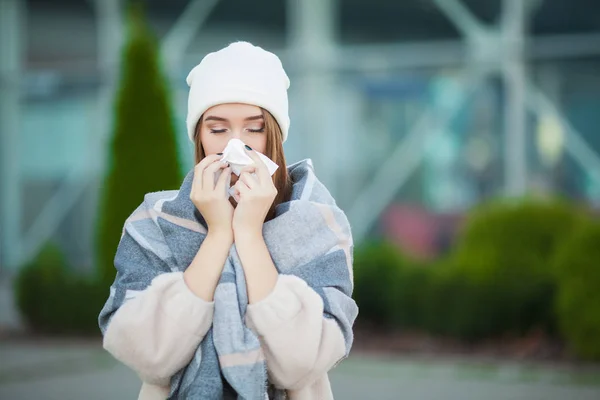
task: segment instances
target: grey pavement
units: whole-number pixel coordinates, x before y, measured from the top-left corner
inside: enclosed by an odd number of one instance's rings
[[[404,400],[463,399],[509,400],[518,399],[537,400],[570,399],[585,400],[600,400],[600,369],[534,365],[439,358],[386,358],[354,354],[329,373],[336,399],[400,399]],[[0,343],[0,399],[23,400],[78,400],[137,399],[137,394],[141,383],[133,372],[117,362],[101,348],[98,342],[44,340],[36,342],[11,340]]]

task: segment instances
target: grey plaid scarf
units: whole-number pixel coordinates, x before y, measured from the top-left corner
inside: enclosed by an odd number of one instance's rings
[[[348,220],[329,193],[316,177],[310,159],[288,166],[288,170],[293,183],[291,199],[277,206],[275,218],[264,223],[263,235],[273,261],[280,274],[291,274],[301,278],[323,298],[325,318],[335,319],[345,337],[347,357],[353,341],[352,327],[358,310],[351,296],[353,286],[352,269],[352,239]],[[244,318],[248,301],[244,273],[236,249],[233,244],[214,295],[215,307],[212,327],[202,341],[190,363],[172,377],[169,399],[221,399],[233,389],[240,400],[285,399],[286,391],[269,386],[265,360],[258,337],[245,325]],[[206,235],[206,223],[191,201],[190,197],[193,175],[193,168],[186,176],[179,190],[156,192],[147,194],[144,201],[126,222],[114,261],[118,272],[110,292],[110,296],[99,317],[101,330],[105,332],[112,315],[126,300],[128,291],[144,290],[156,276],[168,272],[185,270],[192,261]],[[133,218],[141,213],[153,218]]]

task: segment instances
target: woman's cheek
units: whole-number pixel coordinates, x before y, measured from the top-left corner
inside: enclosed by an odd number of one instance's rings
[[[226,146],[229,141],[225,134],[216,135],[214,134],[209,134],[203,141],[203,146],[205,150],[206,155],[214,154],[218,153],[223,152]]]
[[[266,135],[263,135],[259,137],[252,138],[244,143],[248,145],[254,150],[264,154],[266,150]]]

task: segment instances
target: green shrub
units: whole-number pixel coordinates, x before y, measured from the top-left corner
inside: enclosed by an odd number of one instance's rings
[[[108,290],[102,285],[84,277],[73,274],[67,267],[66,262],[59,248],[53,244],[47,244],[34,260],[20,270],[16,282],[16,302],[21,314],[31,329],[36,333],[57,334],[89,334],[98,333],[97,318],[99,312],[108,296]]]
[[[475,281],[464,271],[447,262],[442,265],[437,266],[431,275],[429,286],[425,288],[424,305],[424,328],[431,333],[472,341],[506,334],[521,335],[534,325],[532,321],[543,321],[547,323],[552,320],[551,316],[544,314],[548,312],[547,304],[552,304],[552,287],[542,282],[503,279]]]
[[[355,283],[354,296],[360,308],[360,316],[361,320],[384,326],[416,327],[421,325],[422,315],[422,294],[428,280],[428,272],[426,268],[418,263],[403,256],[397,247],[387,242],[371,242],[363,245],[355,250],[354,265]]]
[[[35,329],[42,328],[51,324],[54,317],[52,309],[61,296],[60,287],[67,275],[65,267],[66,261],[60,249],[55,244],[47,244],[38,255],[35,260],[21,268],[17,277],[15,295],[16,293],[17,304],[23,315],[29,323]]]
[[[454,254],[454,258],[458,265],[475,279],[491,279],[509,275],[514,277],[529,278],[533,276],[545,276],[551,278],[553,274],[551,266],[559,243],[571,235],[582,221],[581,215],[571,205],[558,201],[538,201],[527,200],[518,202],[494,202],[475,209],[470,215],[464,228],[459,236]]]
[[[451,330],[473,338],[507,333],[522,334],[535,327],[542,327],[549,332],[554,331],[555,319],[553,309],[556,281],[553,261],[560,243],[569,237],[582,221],[581,215],[573,208],[564,203],[556,201],[526,201],[517,203],[500,202],[487,205],[473,211],[461,233],[451,260],[455,273],[436,282],[438,286],[450,286],[439,291],[458,291],[458,297],[452,300],[461,306],[456,306],[457,319],[452,323],[462,325]]]
[[[542,328],[548,334],[555,335],[557,328],[575,354],[583,358],[600,360],[600,244],[600,224],[587,222],[576,208],[560,202],[526,202],[517,203],[494,203],[475,210],[469,218],[453,254],[431,266],[424,266],[403,256],[395,246],[385,242],[365,244],[355,251],[355,298],[360,308],[360,318],[378,325],[420,329],[433,334],[473,341],[508,335],[521,337],[533,329]]]
[[[182,179],[171,112],[169,96],[159,63],[156,40],[147,25],[140,4],[130,7],[128,40],[123,49],[123,60],[119,86],[115,106],[115,120],[110,144],[108,166],[102,187],[97,225],[96,240],[97,267],[102,280],[107,288],[113,282],[116,272],[113,262],[125,220],[142,201],[145,193],[162,190],[178,189]]]
[[[568,345],[578,356],[589,359],[600,360],[600,223],[588,223],[577,232],[568,240],[561,247],[556,258],[555,265],[559,279],[556,306],[560,330]]]

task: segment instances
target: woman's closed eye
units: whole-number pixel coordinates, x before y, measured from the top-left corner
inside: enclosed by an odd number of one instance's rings
[[[246,128],[247,131],[253,133],[263,133],[265,129],[263,125],[262,127],[256,127]],[[218,134],[227,132],[230,129],[226,128],[210,128],[210,132],[214,134]]]

